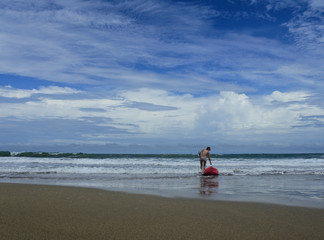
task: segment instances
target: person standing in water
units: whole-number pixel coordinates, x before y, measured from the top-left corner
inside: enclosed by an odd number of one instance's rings
[[[202,149],[199,154],[200,156],[200,166],[202,171],[204,171],[206,167],[207,157],[208,157],[210,164],[211,166],[212,164],[210,157],[210,153],[211,149],[210,147],[205,148],[207,149]]]

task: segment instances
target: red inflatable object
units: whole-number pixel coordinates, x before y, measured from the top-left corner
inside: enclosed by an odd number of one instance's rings
[[[202,175],[206,176],[215,175],[219,175],[219,171],[215,168],[211,166],[211,167],[206,168],[203,173]]]

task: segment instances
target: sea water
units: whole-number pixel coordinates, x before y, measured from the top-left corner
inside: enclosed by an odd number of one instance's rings
[[[212,155],[212,163],[219,171],[221,175],[214,177],[207,177],[201,176],[199,159],[197,155],[170,155],[166,154],[158,155],[90,154],[34,153],[11,153],[10,156],[0,157],[0,182],[39,184],[86,187],[133,193],[157,195],[167,197],[200,198],[214,200],[239,201],[259,202],[319,208],[324,208],[324,154],[242,154]]]

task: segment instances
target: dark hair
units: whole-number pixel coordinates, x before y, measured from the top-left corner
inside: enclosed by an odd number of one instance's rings
[[[209,150],[212,148],[208,147],[205,149]]]

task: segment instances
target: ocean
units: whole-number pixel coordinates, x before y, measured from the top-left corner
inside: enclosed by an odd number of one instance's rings
[[[245,201],[317,208],[324,208],[324,154],[237,154],[211,155],[213,166],[219,170],[220,175],[215,177],[207,177],[201,176],[199,158],[196,154],[93,154],[79,153],[75,154],[69,153],[26,153],[0,152],[0,182],[70,186],[85,187],[132,193],[156,195],[166,197],[195,198],[213,200],[238,201]]]

